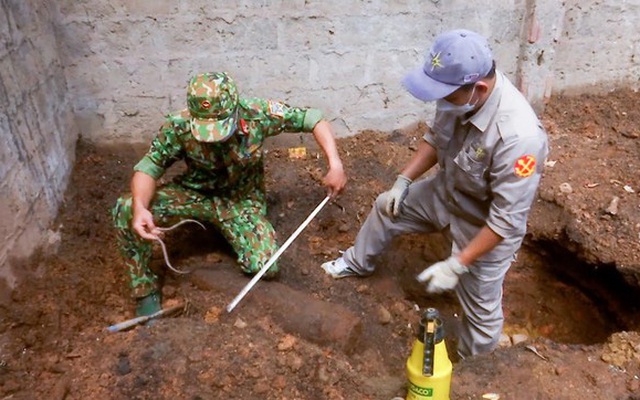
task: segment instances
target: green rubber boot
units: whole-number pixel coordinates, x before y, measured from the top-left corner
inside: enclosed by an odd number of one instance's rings
[[[136,316],[146,316],[151,315],[161,310],[161,306],[162,300],[160,292],[155,291],[150,294],[144,297],[137,299]]]

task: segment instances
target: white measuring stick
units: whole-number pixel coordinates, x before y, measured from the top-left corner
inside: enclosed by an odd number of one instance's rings
[[[307,218],[268,261],[262,268],[241,291],[226,308],[227,312],[231,312],[240,301],[266,272],[269,268],[289,246],[293,241],[325,205],[330,199],[328,195],[313,211]]]

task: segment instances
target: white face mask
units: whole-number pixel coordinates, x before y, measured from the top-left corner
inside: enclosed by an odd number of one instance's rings
[[[470,103],[475,93],[475,84],[470,96],[468,102],[462,105],[457,105],[443,99],[436,100],[436,106],[438,111],[450,113],[457,116],[460,116],[472,111],[473,111],[477,103],[472,104]]]

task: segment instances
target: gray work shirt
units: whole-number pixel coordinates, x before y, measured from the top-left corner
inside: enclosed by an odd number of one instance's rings
[[[431,132],[424,135],[424,140],[437,149],[439,170],[435,178],[439,182],[435,187],[445,207],[450,213],[450,227],[452,236],[460,248],[464,248],[485,224],[504,239],[494,250],[479,258],[480,261],[497,261],[512,256],[518,249],[526,232],[526,223],[530,208],[535,196],[548,152],[548,139],[543,127],[526,99],[499,70],[494,88],[484,105],[471,118],[458,117],[446,112],[436,112]]]

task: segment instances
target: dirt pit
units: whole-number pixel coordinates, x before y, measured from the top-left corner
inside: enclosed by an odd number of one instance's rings
[[[638,192],[637,168],[640,151],[637,131],[631,121],[640,120],[635,92],[615,92],[609,95],[553,99],[543,119],[552,143],[548,167],[529,222],[529,235],[504,284],[505,334],[503,346],[491,354],[458,361],[454,353],[460,308],[454,295],[429,296],[415,280],[417,272],[447,255],[447,248],[440,235],[408,235],[396,240],[384,255],[374,276],[333,281],[318,267],[350,245],[377,195],[388,189],[420,137],[419,128],[390,134],[368,132],[338,141],[350,180],[347,191],[335,202],[328,204],[280,257],[282,273],[277,281],[260,281],[230,314],[224,309],[250,280],[239,272],[231,249],[216,232],[187,225],[169,233],[166,240],[174,267],[196,270],[192,275],[178,275],[165,271],[159,248],[154,257],[154,267],[164,273],[164,307],[185,303],[184,312],[127,331],[109,334],[106,327],[133,317],[133,306],[114,239],[110,210],[117,197],[127,189],[132,167],[147,148],[134,146],[98,147],[80,143],[75,170],[61,215],[52,230],[61,234],[61,240],[49,250],[22,263],[23,281],[0,311],[0,394],[2,399],[384,399],[406,396],[405,366],[423,309],[435,306],[445,318],[446,341],[454,364],[451,399],[481,399],[489,393],[504,399],[640,399],[640,318],[638,290],[640,211],[638,194],[624,189],[626,185]],[[299,159],[289,158],[288,147],[272,144],[266,156],[270,217],[283,243],[325,196],[319,184],[325,165],[313,144],[305,141],[307,157]],[[609,212],[612,198],[618,197],[616,214]]]

